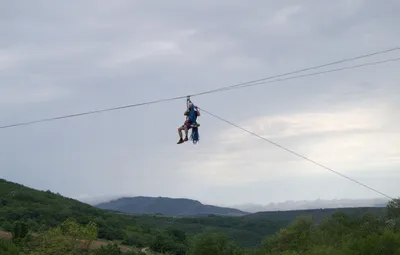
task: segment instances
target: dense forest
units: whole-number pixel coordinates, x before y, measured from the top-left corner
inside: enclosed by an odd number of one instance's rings
[[[39,191],[0,179],[0,228],[12,233],[12,238],[0,239],[0,254],[111,254],[168,254],[250,254],[254,255],[269,254],[291,255],[300,254],[313,255],[360,254],[400,254],[400,200],[396,199],[390,201],[386,208],[356,208],[257,213],[239,217],[227,217],[210,215],[206,217],[168,217],[160,215],[130,215],[106,211],[51,192]],[[94,245],[98,240],[110,240],[101,247]]]

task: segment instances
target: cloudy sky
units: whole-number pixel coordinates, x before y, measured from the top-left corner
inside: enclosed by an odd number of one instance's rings
[[[15,1],[0,1],[0,121],[2,125],[195,93],[399,46],[400,2],[396,0],[378,1],[366,0],[310,1],[246,1],[232,0],[210,1],[104,1]],[[300,200],[348,198],[373,198],[382,196],[319,167],[203,113],[201,117],[200,144],[177,144],[177,128],[184,122],[185,99],[118,111],[0,130],[0,177],[39,189],[49,189],[67,196],[85,200],[101,196],[135,195],[187,197],[214,204],[266,203]],[[193,102],[207,110],[392,196],[400,194],[400,89],[399,62],[381,65],[194,97]],[[400,56],[399,51],[340,65],[345,66]]]

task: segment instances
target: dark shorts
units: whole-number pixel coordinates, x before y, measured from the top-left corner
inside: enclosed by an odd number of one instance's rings
[[[180,127],[184,128],[187,127],[187,129],[191,129],[191,127],[192,123],[187,121],[188,122],[183,123],[185,124]]]

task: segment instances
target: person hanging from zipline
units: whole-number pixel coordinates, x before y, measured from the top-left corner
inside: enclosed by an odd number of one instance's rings
[[[200,112],[198,107],[193,105],[194,104],[190,101],[190,97],[188,97],[187,102],[187,108],[184,114],[186,116],[186,120],[182,126],[178,128],[178,133],[180,138],[177,144],[180,144],[185,142],[189,140],[188,135],[189,129],[192,129],[191,138],[194,144],[195,142],[196,144],[199,139],[198,128],[200,126],[197,122],[197,117],[200,116]],[[185,138],[183,139],[182,133],[183,129],[185,132]]]

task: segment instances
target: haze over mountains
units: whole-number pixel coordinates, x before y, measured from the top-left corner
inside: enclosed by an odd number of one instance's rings
[[[251,213],[267,211],[283,211],[328,208],[342,208],[365,207],[385,207],[389,200],[380,198],[374,199],[345,199],[323,200],[318,199],[311,201],[288,201],[280,203],[271,203],[266,205],[254,204],[246,204],[230,206],[223,206],[207,205],[195,200],[184,198],[154,197],[136,196],[138,197],[126,197],[110,199],[106,201],[93,203],[98,208],[136,214],[156,214],[190,216],[195,216],[211,214],[230,216],[242,216]]]
[[[363,207],[385,207],[389,199],[379,198],[374,199],[344,199],[324,200],[316,199],[318,200],[304,201],[287,201],[280,203],[270,203],[266,205],[254,204],[248,204],[236,205],[232,206],[232,207],[252,213],[256,212],[265,211],[277,211],[300,210],[309,209],[332,208],[340,208]]]

